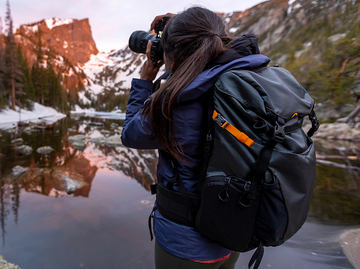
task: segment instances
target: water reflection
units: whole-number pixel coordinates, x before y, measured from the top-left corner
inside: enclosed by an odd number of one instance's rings
[[[0,170],[0,201],[2,238],[5,243],[5,236],[6,220],[11,209],[17,224],[21,190],[53,197],[89,197],[93,180],[98,170],[108,171],[113,170],[119,171],[129,177],[137,180],[146,190],[150,190],[150,184],[154,181],[157,162],[157,153],[152,150],[140,150],[130,149],[118,144],[114,146],[105,145],[103,140],[95,140],[121,134],[120,130],[114,122],[106,120],[90,120],[83,118],[67,119],[61,121],[52,130],[35,130],[24,132],[20,130],[13,132],[2,132],[0,138],[0,157],[1,161]],[[81,151],[73,147],[68,141],[69,136],[75,135],[81,133],[86,135],[85,147]],[[17,145],[10,142],[20,137],[24,140],[22,144],[30,146],[33,150],[31,154],[26,156],[19,151]],[[43,146],[51,146],[55,151],[44,155],[37,153],[36,149]],[[96,142],[88,142],[92,139]]]
[[[320,161],[317,167],[317,173],[316,184],[310,210],[311,215],[323,221],[335,223],[360,225],[360,150],[359,143],[355,143],[343,141],[330,141],[316,140],[317,154]],[[344,169],[340,166],[349,167]],[[325,162],[321,162],[323,159]]]
[[[5,245],[6,223],[19,223],[18,230],[33,232],[32,228],[21,223],[21,218],[30,218],[26,214],[37,213],[39,230],[48,229],[50,237],[59,232],[48,227],[45,216],[55,208],[35,208],[44,202],[49,200],[49,204],[56,205],[56,220],[72,216],[66,223],[75,227],[71,231],[76,234],[88,229],[89,233],[95,234],[105,228],[101,227],[95,232],[95,224],[106,217],[106,229],[117,233],[119,238],[125,237],[121,230],[116,228],[120,224],[127,232],[135,223],[140,227],[145,227],[144,221],[153,201],[148,197],[144,201],[144,189],[147,190],[156,177],[157,153],[152,150],[137,150],[124,147],[119,143],[121,122],[112,120],[80,118],[73,119],[68,118],[61,121],[52,130],[38,130],[0,133],[0,211],[2,239]],[[323,141],[316,141],[319,159],[327,162],[318,164],[317,180],[310,212],[311,219],[331,224],[360,224],[360,175],[358,169],[344,169],[330,165],[335,164],[359,168],[360,145]],[[12,140],[20,137],[24,140],[23,144],[33,147],[33,152],[27,156],[22,154]],[[143,187],[125,189],[123,178],[137,181]],[[47,155],[37,154],[36,149],[43,146],[50,146],[55,150]],[[69,137],[83,133],[84,139],[78,143],[79,147],[69,142]],[[8,244],[15,240],[16,229],[9,224]],[[77,247],[88,250],[87,242],[84,238]],[[22,204],[25,211],[18,215],[22,197],[28,197]],[[82,229],[75,228],[76,224],[71,221],[75,219],[83,223]],[[15,257],[19,256],[8,246],[1,251],[7,251]],[[143,215],[133,212],[146,204]],[[117,187],[123,191],[119,194],[108,189]],[[140,236],[126,232],[129,240]],[[135,249],[144,243],[138,239]],[[16,174],[13,169],[17,166],[22,167]],[[35,206],[30,202],[34,200],[41,201]],[[319,229],[328,229],[327,226],[319,224]],[[308,223],[306,227],[313,231],[314,227]],[[92,187],[98,186],[97,190],[91,193]],[[69,244],[59,245],[59,248],[68,247]],[[303,240],[299,240],[299,244],[306,249],[303,244]],[[102,244],[106,244],[110,239],[106,238]],[[86,259],[91,259],[92,255],[88,255]],[[92,217],[83,218],[85,214]],[[49,239],[48,245],[54,242]],[[61,267],[65,261],[58,268],[66,268],[66,266]],[[131,223],[128,227],[124,223]],[[71,209],[65,206],[72,205]],[[65,226],[59,225],[65,230]],[[117,239],[113,238],[117,245]]]

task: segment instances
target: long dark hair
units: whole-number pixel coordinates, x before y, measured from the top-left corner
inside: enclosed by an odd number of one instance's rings
[[[177,159],[183,160],[185,156],[181,146],[176,142],[173,125],[173,111],[176,104],[176,100],[180,92],[190,84],[205,68],[208,64],[226,50],[226,45],[230,40],[226,35],[224,23],[220,17],[215,13],[207,9],[199,7],[192,7],[173,17],[167,24],[162,35],[162,44],[167,62],[171,63],[173,74],[153,95],[149,102],[145,103],[144,114],[149,116],[153,131],[159,140],[161,146]]]

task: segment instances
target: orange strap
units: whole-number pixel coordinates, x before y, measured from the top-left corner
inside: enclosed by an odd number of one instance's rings
[[[249,147],[251,147],[254,142],[251,138],[249,138],[246,134],[242,132],[232,125],[226,121],[224,120],[221,125],[221,127],[228,131],[230,133],[238,140],[244,144]],[[214,121],[216,118],[221,116],[215,109],[212,117]]]

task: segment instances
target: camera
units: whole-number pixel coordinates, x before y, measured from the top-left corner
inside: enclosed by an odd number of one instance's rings
[[[158,61],[163,59],[163,49],[160,42],[162,33],[170,17],[164,17],[159,21],[157,22],[154,28],[156,34],[151,34],[145,31],[136,31],[132,33],[129,39],[129,48],[133,51],[137,53],[146,53],[147,44],[150,39],[152,43],[150,53],[150,57],[152,61],[156,64]]]

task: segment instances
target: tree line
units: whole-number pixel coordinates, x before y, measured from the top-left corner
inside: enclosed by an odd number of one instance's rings
[[[54,107],[63,112],[70,111],[69,102],[70,98],[67,92],[63,90],[62,84],[63,80],[62,76],[55,71],[50,61],[49,57],[44,57],[43,48],[41,41],[41,32],[37,32],[38,38],[36,49],[36,60],[34,64],[30,66],[23,54],[20,44],[16,44],[13,28],[13,23],[9,0],[6,3],[5,26],[3,30],[1,17],[0,20],[0,110],[8,106],[15,111],[17,107],[31,109],[34,101],[44,105]]]

